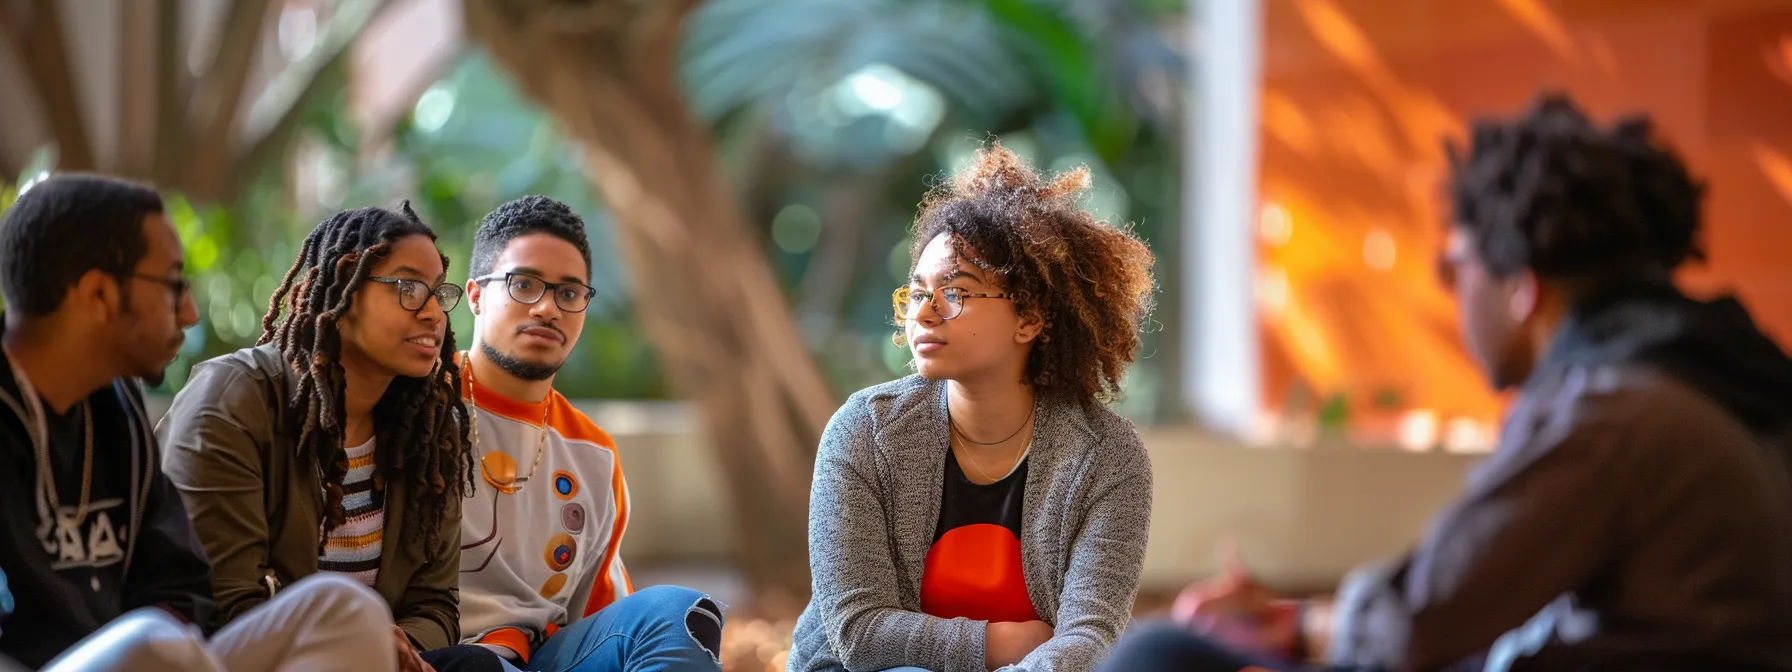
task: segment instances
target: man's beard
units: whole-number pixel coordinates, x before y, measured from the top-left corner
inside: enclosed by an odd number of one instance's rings
[[[504,371],[522,380],[533,382],[547,380],[553,377],[564,363],[546,364],[526,361],[501,352],[489,343],[481,343],[481,349],[488,359]]]

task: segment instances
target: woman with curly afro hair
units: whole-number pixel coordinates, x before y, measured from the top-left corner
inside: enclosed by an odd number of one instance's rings
[[[999,144],[978,153],[976,162],[926,197],[915,225],[910,282],[893,294],[897,344],[911,349],[917,374],[859,391],[834,415],[821,440],[811,500],[809,544],[814,596],[797,625],[789,670],[921,668],[941,672],[992,670],[1088,670],[1100,660],[1128,622],[1138,586],[1150,515],[1152,476],[1149,460],[1132,425],[1107,408],[1140,348],[1139,328],[1153,306],[1152,254],[1130,231],[1098,221],[1076,203],[1090,181],[1086,168],[1044,177]]]

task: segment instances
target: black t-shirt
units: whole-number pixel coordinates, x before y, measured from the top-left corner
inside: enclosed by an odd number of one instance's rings
[[[209,566],[174,488],[151,462],[150,435],[130,419],[145,424],[119,389],[109,384],[89,396],[86,411],[77,403],[61,415],[46,407],[45,426],[50,438],[49,465],[57,491],[61,515],[47,515],[36,493],[39,470],[29,430],[30,417],[16,415],[9,406],[0,403],[0,566],[13,608],[5,614],[6,600],[0,598],[0,653],[34,669],[127,610],[160,604],[200,623],[209,615],[211,584]],[[89,504],[84,517],[76,520],[86,462],[85,412],[93,415],[93,452]],[[29,404],[8,371],[4,356],[0,356],[0,387],[22,404]],[[127,551],[132,555],[128,572],[125,561]],[[142,529],[130,529],[136,517]]]
[[[0,622],[0,649],[27,659],[36,657],[13,645],[72,644],[74,635],[91,631],[122,612],[123,559],[130,520],[130,427],[124,422],[94,422],[92,479],[85,519],[75,520],[81,494],[85,461],[84,413],[93,412],[96,418],[123,414],[109,388],[89,399],[90,406],[85,412],[79,402],[62,415],[45,406],[45,425],[51,441],[50,459],[61,515],[42,518],[35,484],[39,471],[27,430],[30,418],[7,417],[15,432],[7,437],[17,442],[6,455],[6,468],[14,472],[0,503],[15,514],[8,516],[3,543],[20,554],[1,563],[15,600],[15,617]],[[54,573],[57,581],[40,583],[31,570],[13,563],[31,564]],[[0,384],[16,396],[19,389],[2,375]],[[48,608],[51,603],[66,605],[60,609]],[[43,664],[41,660],[28,660],[26,664]]]
[[[1000,622],[1019,622],[1039,620],[1026,589],[1020,542],[1028,466],[1025,457],[1005,478],[983,486],[970,481],[951,452],[946,453],[941,506],[933,542],[925,560],[921,592],[922,612],[941,618],[963,618]]]

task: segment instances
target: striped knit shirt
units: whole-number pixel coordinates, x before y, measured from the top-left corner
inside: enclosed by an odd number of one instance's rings
[[[372,587],[376,581],[382,547],[384,515],[384,496],[374,488],[374,439],[362,445],[346,450],[350,468],[343,479],[345,523],[329,531],[323,554],[319,560],[319,570],[342,573]]]

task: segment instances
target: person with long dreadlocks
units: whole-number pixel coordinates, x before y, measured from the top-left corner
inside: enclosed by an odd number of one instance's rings
[[[339,213],[314,228],[271,300],[258,345],[197,365],[157,431],[167,448],[162,467],[178,487],[214,567],[214,587],[223,623],[264,602],[293,582],[321,571],[346,575],[373,588],[390,606],[402,670],[501,670],[501,660],[483,648],[455,646],[460,637],[458,599],[460,500],[469,493],[472,466],[454,342],[446,314],[462,299],[461,287],[445,282],[448,260],[435,246],[435,233],[404,203],[395,209],[367,207]]]

